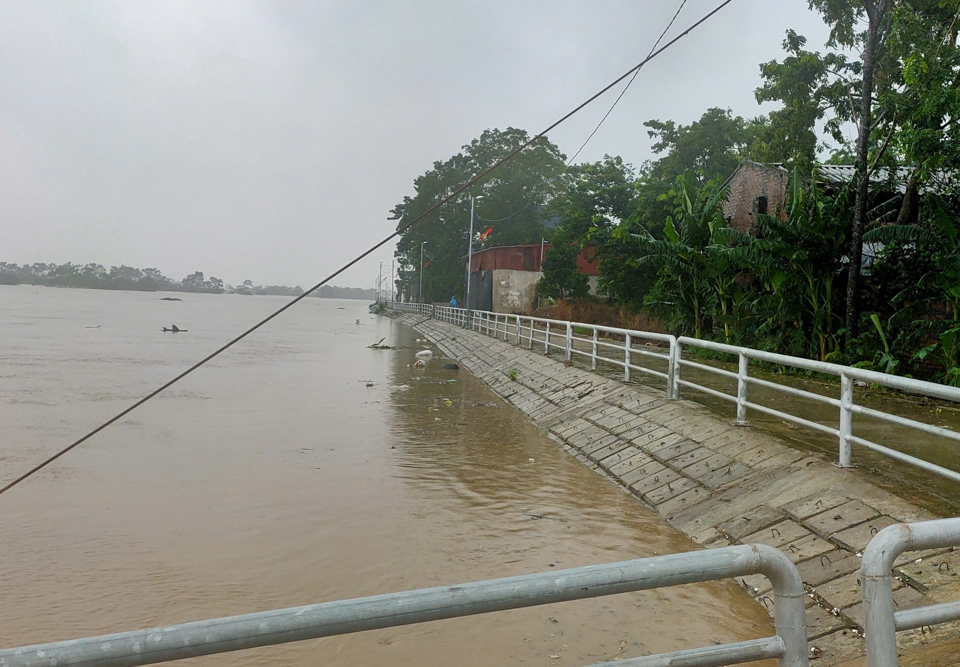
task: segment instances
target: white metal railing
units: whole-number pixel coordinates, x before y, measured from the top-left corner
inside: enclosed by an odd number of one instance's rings
[[[778,417],[792,423],[837,437],[839,442],[839,466],[852,466],[852,445],[857,444],[888,457],[920,468],[955,481],[960,481],[960,473],[871,441],[853,434],[853,415],[862,415],[902,427],[960,442],[959,432],[855,404],[854,381],[960,403],[960,389],[939,384],[872,371],[681,336],[677,340],[676,367],[674,377],[677,388],[674,395],[679,395],[679,387],[684,386],[735,403],[737,411],[737,422],[745,422],[747,408]],[[837,377],[840,381],[840,395],[836,398],[749,376],[750,359]],[[838,428],[805,419],[797,415],[758,404],[749,400],[748,389],[750,385],[768,388],[796,397],[832,406],[838,410]],[[683,349],[692,347],[711,350],[734,356],[738,359],[738,373],[681,358]],[[734,396],[682,379],[681,372],[685,368],[694,368],[737,381],[737,392]]]
[[[693,667],[716,667],[776,658],[780,667],[808,667],[804,609],[806,600],[798,569],[784,553],[765,545],[743,545],[541,573],[304,606],[94,637],[0,650],[0,667],[36,667],[45,666],[122,667],[150,664],[284,643],[465,616],[763,573],[770,580],[774,592],[775,636],[765,638],[621,660],[617,664],[626,667],[662,667],[666,665]]]
[[[641,332],[613,327],[554,320],[529,316],[437,307],[434,316],[442,321],[470,328],[484,334],[534,350],[539,349],[548,354],[555,352],[562,353],[566,362],[580,357],[589,360],[591,369],[596,370],[601,362],[622,368],[625,380],[630,381],[634,372],[640,373],[663,379],[669,393],[673,388],[671,354],[676,342],[675,336],[653,332]],[[636,364],[637,357],[651,360],[662,369]],[[614,356],[605,353],[610,351]]]
[[[392,304],[394,309],[420,314],[549,354],[562,353],[565,361],[588,360],[593,371],[602,363],[622,368],[624,379],[630,381],[633,371],[661,379],[665,384],[665,396],[669,399],[678,398],[683,387],[733,403],[736,407],[736,424],[746,424],[748,409],[777,417],[791,423],[836,437],[839,444],[838,466],[852,467],[852,444],[960,483],[958,472],[880,444],[854,434],[854,414],[912,430],[960,442],[960,432],[871,408],[855,402],[854,381],[960,403],[960,388],[872,371],[698,339],[528,316],[413,304]],[[838,397],[827,396],[750,375],[750,360],[834,376],[841,380]],[[836,427],[750,401],[750,386],[771,389],[784,394],[830,406],[837,411]],[[683,357],[683,350],[698,348],[730,355],[738,360],[736,372]],[[729,394],[682,377],[683,368],[694,369],[736,382],[736,394]]]
[[[427,304],[396,302],[388,302],[387,305],[388,308],[402,312],[415,313],[417,314],[432,315],[434,306]]]
[[[892,572],[894,562],[903,552],[960,546],[960,517],[909,524],[897,524],[883,529],[873,538],[863,554],[861,569],[863,580],[863,602],[865,618],[868,667],[898,667],[896,632],[960,620],[960,600],[894,612]]]

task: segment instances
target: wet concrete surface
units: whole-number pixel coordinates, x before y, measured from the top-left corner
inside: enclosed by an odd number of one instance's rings
[[[365,303],[307,300],[254,336],[0,499],[0,646],[8,647],[303,604],[670,553],[700,547],[650,508],[584,466],[467,371],[441,371],[438,357],[423,372],[413,369],[416,333],[403,325],[367,315]],[[281,303],[278,298],[181,294],[183,302],[160,302],[160,295],[0,286],[0,476],[8,480],[169,378]],[[604,660],[770,635],[772,623],[763,608],[732,582],[673,588],[312,641],[196,660],[211,665],[459,664],[585,665]],[[382,338],[400,350],[371,350],[367,346]],[[190,333],[173,335],[159,331],[173,322]]]
[[[960,495],[957,483],[912,466],[891,459],[854,443],[853,448],[853,464],[870,474],[877,484],[936,514],[960,515]],[[960,442],[861,415],[854,415],[854,434],[882,445],[960,472]],[[857,384],[854,389],[856,403],[865,407],[960,432],[960,406],[950,402]],[[752,426],[770,433],[800,449],[836,460],[839,446],[837,438],[755,410],[748,410],[748,420]],[[750,384],[748,388],[748,400],[835,429],[839,423],[839,409],[831,405],[777,391],[768,387]],[[840,396],[839,380],[829,376],[811,376],[794,373],[777,373],[768,365],[762,367],[752,362],[749,375],[756,378],[836,399]],[[736,396],[736,381],[701,369],[686,367],[681,371],[684,379],[731,396]],[[714,412],[732,421],[737,414],[733,403],[684,386],[680,391],[684,398],[708,407]],[[731,372],[737,372],[736,359],[700,358],[696,350],[687,348],[684,356],[692,361]],[[663,380],[634,370],[631,380],[655,390],[663,389]],[[666,367],[665,361],[635,353],[633,363],[663,372]],[[623,370],[611,363],[601,362],[598,371],[608,377],[623,378]],[[574,363],[585,368],[590,360],[575,354]],[[601,347],[600,354],[612,358],[619,354]],[[590,345],[578,341],[577,346],[586,351]],[[657,352],[665,354],[665,349],[653,348]]]
[[[403,317],[538,423],[585,464],[626,487],[701,544],[711,547],[737,543],[765,543],[780,549],[797,563],[808,589],[808,632],[812,654],[821,664],[838,664],[863,654],[863,618],[858,567],[861,552],[875,533],[891,523],[929,519],[936,515],[886,490],[865,470],[838,469],[825,460],[772,435],[768,429],[738,427],[690,401],[665,401],[662,392],[614,381],[516,346],[431,320]],[[955,563],[957,552],[943,549],[905,555],[897,560],[895,603],[903,609],[960,598]],[[899,634],[902,648],[922,648],[926,656],[958,656],[960,648],[949,640],[958,634],[958,624]],[[761,577],[745,577],[740,583],[772,612],[769,584]]]

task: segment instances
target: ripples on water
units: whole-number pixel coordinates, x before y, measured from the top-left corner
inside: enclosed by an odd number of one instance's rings
[[[388,320],[367,315],[365,303],[310,299],[26,483],[1,497],[0,646],[12,646],[295,605],[683,551],[697,547],[603,478],[586,469],[464,371],[442,371],[439,355],[422,372],[412,370],[414,333]],[[183,302],[161,302],[158,295],[0,286],[0,470],[7,481],[178,372],[282,302],[270,297],[183,295]],[[586,664],[612,658],[764,636],[772,632],[767,615],[734,585],[710,583],[358,634],[195,660],[210,665],[430,664],[445,660],[459,665]],[[380,351],[365,347],[383,337],[408,349]],[[171,322],[190,331],[184,334],[160,333]]]

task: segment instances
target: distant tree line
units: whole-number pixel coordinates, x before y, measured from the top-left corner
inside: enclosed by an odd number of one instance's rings
[[[206,277],[202,271],[196,271],[178,281],[166,276],[156,268],[141,269],[124,265],[107,268],[102,265],[93,263],[81,265],[68,262],[60,265],[52,263],[37,263],[20,265],[0,261],[0,285],[14,285],[23,284],[47,286],[134,291],[165,291],[222,294],[298,296],[305,292],[300,286],[290,287],[282,285],[258,286],[247,280],[235,287],[214,276]],[[325,285],[310,296],[324,298],[375,299],[377,290]]]
[[[13,285],[20,284],[97,289],[108,289],[134,291],[173,291],[219,293],[226,291],[223,281],[213,276],[208,279],[198,270],[179,281],[169,278],[156,268],[141,269],[124,265],[107,268],[100,264],[92,263],[81,265],[70,262],[63,264],[48,263],[18,264],[0,262],[0,284]]]

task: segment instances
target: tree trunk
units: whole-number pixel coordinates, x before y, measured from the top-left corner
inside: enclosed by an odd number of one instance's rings
[[[852,341],[857,335],[858,316],[857,289],[861,270],[862,252],[862,238],[865,226],[869,191],[869,164],[868,160],[869,142],[872,125],[872,96],[874,80],[874,74],[881,24],[886,3],[882,0],[878,5],[868,0],[864,0],[869,20],[863,52],[862,86],[860,105],[860,113],[856,151],[856,187],[850,246],[846,298],[845,329],[846,327],[845,348],[849,354]]]
[[[919,203],[919,193],[918,168],[912,173],[906,186],[904,195],[896,223],[898,225],[908,225],[917,222]]]

